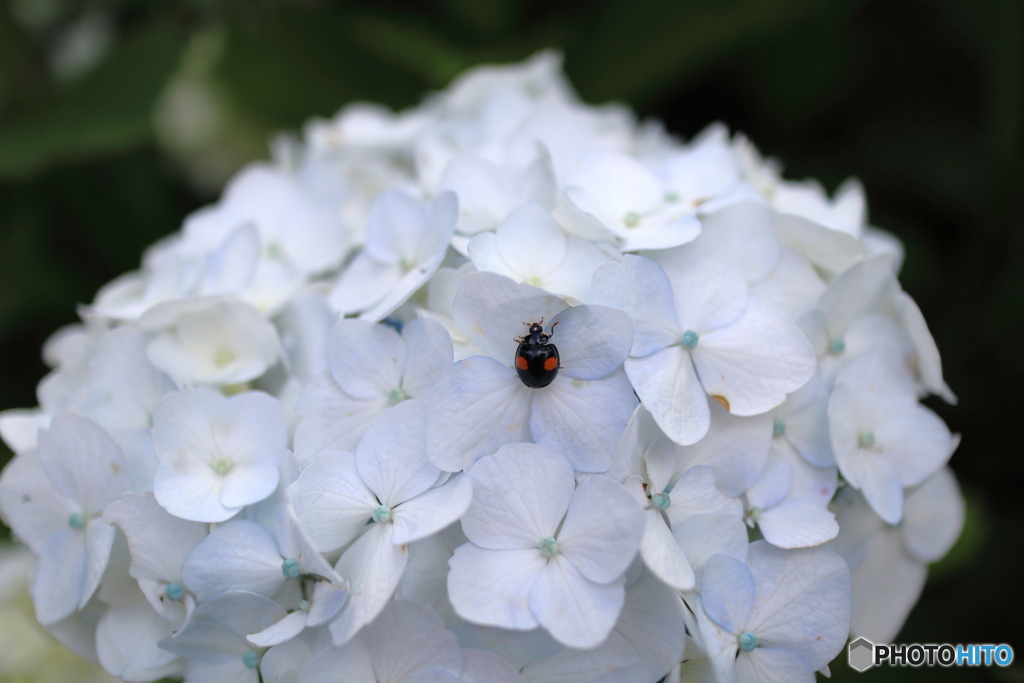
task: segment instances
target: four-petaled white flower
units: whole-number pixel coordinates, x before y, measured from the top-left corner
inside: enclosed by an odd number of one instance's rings
[[[629,311],[633,319],[634,341],[624,368],[636,392],[667,436],[683,445],[698,442],[707,432],[711,419],[704,393],[710,394],[732,413],[743,416],[760,414],[782,403],[787,392],[795,391],[812,377],[815,367],[814,351],[799,328],[780,309],[749,295],[740,265],[721,253],[696,246],[677,249],[660,257],[662,266],[646,258],[627,255],[622,262],[598,267],[594,277],[594,300]]]
[[[828,410],[832,447],[839,470],[850,485],[862,491],[873,509],[889,524],[897,524],[903,515],[903,489],[918,485],[944,465],[957,444],[943,421],[931,410],[919,404],[908,376],[896,358],[882,352],[866,352],[848,364],[837,377]]]
[[[154,492],[157,502],[170,513],[183,519],[204,522],[220,522],[229,519],[244,507],[262,500],[273,493],[278,484],[280,464],[287,450],[287,428],[277,399],[261,392],[248,392],[225,398],[207,390],[189,390],[167,395],[154,409],[153,446],[158,463],[154,479]]]
[[[458,200],[452,192],[441,193],[428,205],[406,194],[392,191],[381,194],[371,207],[365,243],[362,250],[346,268],[332,290],[329,300],[333,308],[343,314],[359,313],[361,318],[377,322],[393,311],[426,282],[442,262],[454,231]]]
[[[321,453],[330,450],[353,451],[367,427],[390,407],[410,398],[424,400],[437,379],[453,360],[452,338],[440,323],[427,319],[412,320],[405,324],[400,335],[392,327],[363,320],[343,319],[332,326],[327,343],[327,360],[329,372],[315,376],[306,386],[295,409],[302,418],[294,431],[295,452],[301,464],[306,465]]]
[[[459,474],[446,480],[446,475],[427,460],[424,441],[425,411],[421,403],[410,399],[392,408],[368,428],[354,455],[334,450],[319,455],[299,476],[295,500],[297,516],[320,551],[329,552],[347,546],[334,568],[348,582],[351,593],[347,603],[329,624],[335,643],[343,644],[380,613],[398,585],[408,561],[408,544],[437,532],[458,519],[469,506],[473,488],[468,478]]]
[[[623,574],[635,555],[644,526],[639,505],[621,485],[601,475],[586,477],[576,488],[572,467],[563,456],[549,448],[530,444],[509,444],[476,463],[468,473],[474,484],[474,499],[462,519],[463,529],[470,542],[458,548],[450,561],[448,592],[456,613],[471,622],[519,630],[543,626],[555,639],[569,647],[588,649],[602,643],[616,623],[624,599]]]
[[[37,618],[45,627],[58,622],[85,606],[99,586],[111,554],[117,529],[102,519],[103,509],[133,487],[124,462],[122,450],[106,431],[90,419],[75,414],[65,414],[54,418],[48,430],[40,430],[37,449],[19,454],[5,469],[0,480],[0,508],[15,534],[26,542],[39,558],[31,588]]]
[[[825,667],[842,648],[849,632],[851,577],[845,562],[833,552],[822,548],[787,551],[776,548],[763,540],[750,545],[745,563],[726,555],[716,555],[709,559],[704,570],[697,619],[704,646],[719,680],[752,683],[767,680],[783,680],[798,683],[814,683],[814,672]]]
[[[627,354],[632,335],[629,317],[621,311],[603,306],[568,306],[564,300],[533,287],[493,273],[472,273],[466,276],[455,298],[453,317],[470,341],[486,355],[470,357],[451,366],[437,382],[428,400],[427,443],[429,457],[436,465],[451,472],[466,469],[477,459],[508,443],[534,441],[562,451],[577,471],[602,472],[611,465],[611,457],[637,401],[620,367]],[[542,321],[559,353],[561,366],[553,382],[543,388],[529,388],[519,379],[514,363],[518,344],[516,338],[527,333],[529,324]]]

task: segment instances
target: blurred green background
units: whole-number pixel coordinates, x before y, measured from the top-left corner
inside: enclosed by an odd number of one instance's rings
[[[925,593],[899,638],[905,642],[1010,643],[1024,658],[1024,507],[1022,503],[1024,395],[1024,3],[1016,0],[604,0],[403,0],[335,2],[302,0],[0,0],[0,408],[35,406],[35,385],[45,372],[39,350],[48,333],[75,319],[75,304],[90,301],[98,286],[138,264],[142,248],[175,229],[190,211],[215,199],[224,179],[248,160],[267,156],[267,142],[277,130],[297,130],[311,115],[328,116],[350,100],[373,100],[404,108],[476,62],[518,60],[548,45],[564,50],[569,76],[586,101],[622,100],[686,138],[716,119],[748,134],[763,151],[784,161],[787,178],[819,177],[830,190],[851,174],[860,177],[867,189],[872,223],[897,233],[908,249],[901,281],[923,310],[943,354],[947,380],[960,399],[958,408],[927,400],[964,439],[952,462],[969,502],[968,528],[950,556],[934,567]],[[1024,663],[1008,669],[894,669],[855,674],[841,657],[833,668],[833,681],[1024,681]]]

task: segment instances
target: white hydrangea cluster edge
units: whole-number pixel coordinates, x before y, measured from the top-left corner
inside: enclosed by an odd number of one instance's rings
[[[546,51],[520,64],[477,67],[407,112],[358,103],[275,144],[274,160],[240,170],[217,203],[188,216],[181,230],[147,249],[140,268],[104,286],[76,324],[53,334],[43,351],[52,370],[38,386],[39,407],[0,413],[0,435],[16,454],[0,475],[0,515],[37,559],[30,587],[37,620],[73,651],[125,681],[246,682],[653,683],[657,681],[813,681],[853,635],[885,643],[895,636],[923,588],[928,565],[945,555],[962,529],[965,505],[947,462],[960,440],[919,399],[931,393],[955,403],[923,315],[897,281],[903,250],[897,238],[868,224],[863,189],[851,180],[830,198],[815,181],[789,181],[743,137],[715,124],[685,143],[620,106],[582,104],[562,74],[560,56]]]

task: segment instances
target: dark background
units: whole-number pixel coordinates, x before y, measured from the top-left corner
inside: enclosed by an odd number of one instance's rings
[[[866,186],[872,223],[896,233],[908,248],[901,281],[922,308],[942,352],[947,381],[961,399],[958,407],[927,401],[964,440],[951,462],[969,501],[966,531],[950,555],[933,568],[928,586],[899,638],[901,642],[1010,643],[1024,658],[1024,516],[1022,427],[1024,423],[1024,128],[1024,3],[1011,0],[714,0],[659,2],[655,0],[406,0],[336,3],[313,0],[17,0],[0,2],[0,408],[35,406],[35,385],[46,371],[39,354],[46,335],[75,318],[75,304],[90,301],[99,285],[138,265],[142,248],[179,227],[185,214],[215,199],[220,185],[242,162],[267,155],[267,141],[275,130],[297,130],[310,115],[328,116],[353,98],[409,107],[472,63],[521,59],[545,46],[562,48],[571,80],[587,102],[622,100],[686,138],[716,119],[748,134],[764,153],[783,160],[787,178],[817,177],[831,190],[852,174]],[[1024,681],[1024,664],[1005,669],[894,669],[855,674],[840,656],[833,665],[833,681]]]

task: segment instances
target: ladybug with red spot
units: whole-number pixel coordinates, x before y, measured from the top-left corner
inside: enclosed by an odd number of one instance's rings
[[[519,377],[526,386],[532,388],[542,388],[548,386],[556,377],[560,368],[560,360],[558,351],[555,345],[548,343],[558,323],[553,323],[550,334],[545,334],[543,330],[543,319],[538,323],[522,323],[530,328],[526,336],[514,339],[519,343],[515,357],[515,365]]]

